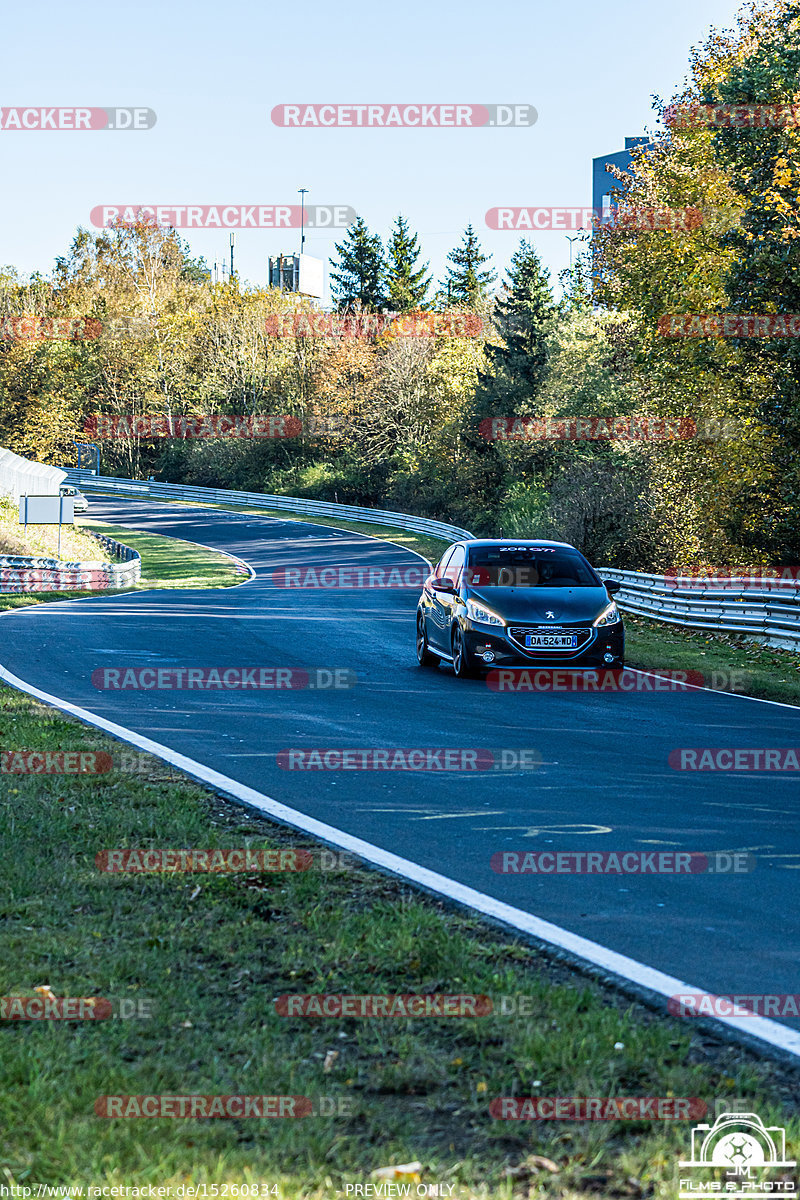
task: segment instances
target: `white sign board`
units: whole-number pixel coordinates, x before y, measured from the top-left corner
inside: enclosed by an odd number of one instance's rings
[[[74,524],[74,497],[54,495],[22,495],[19,500],[19,524]]]
[[[324,289],[323,260],[304,254],[297,257],[299,265],[299,281],[297,289],[299,293],[319,299],[323,297]]]

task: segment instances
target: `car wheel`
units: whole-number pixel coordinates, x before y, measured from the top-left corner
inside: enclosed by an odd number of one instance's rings
[[[439,660],[429,649],[424,620],[421,613],[417,616],[416,639],[416,647],[417,659],[420,666],[425,667],[432,667],[438,664]]]
[[[466,647],[460,626],[456,625],[452,635],[452,646],[453,668],[455,675],[459,678],[473,678],[477,672],[473,661]]]

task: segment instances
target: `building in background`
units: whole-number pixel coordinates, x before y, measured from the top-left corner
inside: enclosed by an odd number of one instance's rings
[[[592,188],[592,207],[598,213],[612,206],[613,202],[611,196],[613,190],[623,190],[623,184],[606,170],[609,166],[628,172],[632,164],[631,149],[642,144],[650,144],[650,138],[642,136],[640,137],[625,138],[625,149],[602,156],[593,159]]]
[[[322,299],[324,292],[324,265],[322,260],[306,254],[282,254],[269,258],[269,286],[292,292],[318,300]]]

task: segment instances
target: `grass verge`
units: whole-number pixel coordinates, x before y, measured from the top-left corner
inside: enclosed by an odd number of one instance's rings
[[[75,591],[0,595],[0,611],[59,600],[84,598],[90,596],[119,594],[123,592],[156,588],[209,588],[233,586],[245,579],[245,574],[231,558],[217,551],[182,540],[84,520],[81,526],[121,542],[140,553],[142,562],[141,581],[133,588],[99,591]]]
[[[253,1195],[314,1199],[346,1195],[346,1185],[365,1185],[374,1169],[419,1160],[421,1184],[448,1185],[452,1197],[675,1197],[677,1163],[689,1147],[689,1122],[493,1121],[488,1104],[498,1096],[698,1097],[710,1105],[739,1096],[769,1124],[787,1125],[787,1150],[800,1150],[800,1082],[797,1075],[663,1013],[654,1013],[483,922],[367,869],[272,874],[103,874],[94,866],[97,852],[114,848],[315,847],[312,842],[227,802],[150,759],[8,687],[0,690],[0,740],[6,749],[109,752],[116,762],[107,774],[72,776],[4,774],[0,813],[0,842],[11,849],[0,863],[0,996],[27,995],[46,985],[58,997],[107,997],[117,1009],[150,1014],[95,1022],[0,1021],[0,1180],[17,1185],[156,1185],[207,1184],[210,1197],[248,1184]],[[381,1019],[282,1017],[273,1000],[284,993],[450,993],[490,995],[495,1012],[479,1018]],[[190,1095],[309,1096],[324,1113],[300,1120],[214,1119],[103,1119],[94,1113],[100,1095]]]
[[[59,532],[58,525],[19,524],[19,507],[10,497],[0,496],[0,554],[11,556],[57,558],[62,562],[87,561],[107,561],[109,557],[103,547],[81,530],[79,525],[63,524]]]
[[[645,618],[625,615],[626,660],[630,666],[660,670],[682,670],[700,672],[706,677],[706,686],[725,691],[796,705],[800,705],[800,656],[797,652],[770,647],[731,635],[679,628]]]

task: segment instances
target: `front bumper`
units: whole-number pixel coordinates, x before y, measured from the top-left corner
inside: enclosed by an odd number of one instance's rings
[[[526,650],[512,641],[507,628],[492,627],[467,620],[461,623],[466,647],[473,657],[487,666],[528,667],[562,669],[566,667],[587,668],[612,668],[624,665],[624,626],[621,620],[610,627],[591,628],[590,639],[576,649],[560,650]],[[562,626],[558,630],[542,629],[548,633],[573,632],[569,626]],[[482,657],[484,653],[491,653],[494,657],[487,663]],[[611,663],[605,657],[610,654],[614,658]]]

